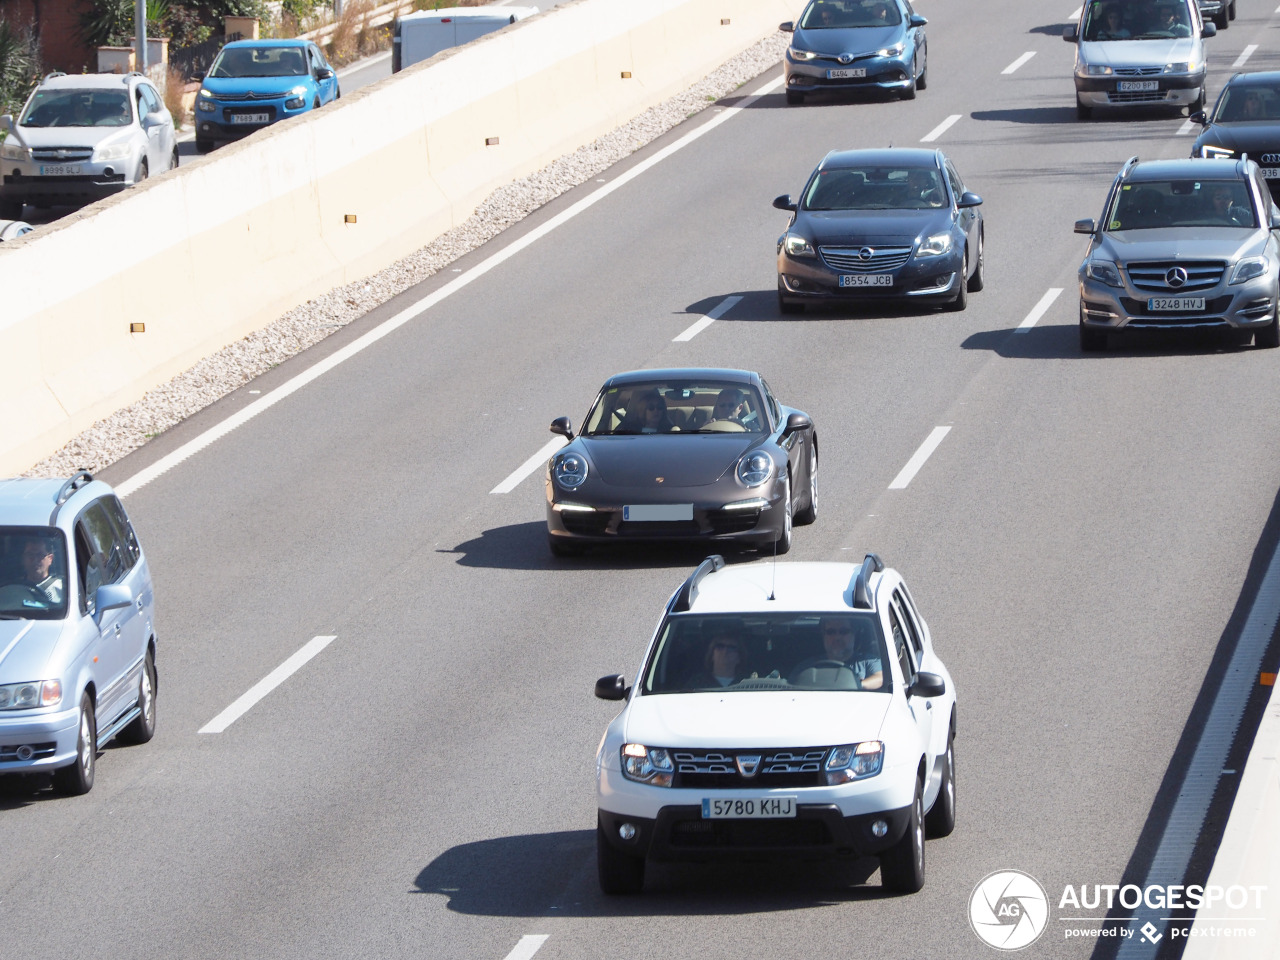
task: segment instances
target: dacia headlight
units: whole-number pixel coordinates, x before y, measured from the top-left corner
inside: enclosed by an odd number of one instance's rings
[[[1086,75],[1091,76],[1108,76],[1112,75],[1113,71],[1109,65],[1101,64],[1087,64],[1082,72]]]
[[[640,744],[626,743],[621,749],[621,769],[626,778],[633,781],[661,787],[670,787],[673,781],[674,767],[669,751],[661,748],[650,748]]]
[[[882,741],[867,741],[858,743],[834,747],[827,759],[824,771],[827,785],[836,786],[856,780],[868,778],[877,775],[883,767],[884,750]]]
[[[60,703],[62,698],[62,688],[59,680],[46,680],[15,684],[0,685],[0,710],[32,709],[36,708],[54,706]]]
[[[784,248],[789,256],[798,257],[816,257],[816,252],[808,239],[800,235],[788,233],[784,241]]]
[[[788,54],[794,61],[805,62],[810,61],[816,58],[816,53],[792,46],[788,48]]]
[[[95,161],[109,161],[123,159],[129,156],[133,151],[133,145],[126,141],[101,146],[96,149],[94,155]]]
[[[1203,158],[1233,158],[1235,155],[1235,151],[1231,149],[1207,143],[1200,146],[1200,156]]]
[[[1085,265],[1085,274],[1087,278],[1093,279],[1112,287],[1122,287],[1123,285],[1118,266],[1114,262],[1103,260],[1088,260]]]
[[[0,159],[15,161],[28,161],[30,158],[30,153],[28,149],[14,139],[10,138],[0,145]]]
[[[574,453],[562,453],[553,460],[552,474],[558,484],[567,489],[575,489],[581,486],[587,478],[589,470],[587,462],[581,455]]]
[[[749,487],[759,486],[768,480],[773,473],[774,465],[772,458],[765,452],[756,450],[742,457],[738,464],[737,471],[738,479],[744,484]]]
[[[1181,73],[1188,73],[1196,70],[1196,65],[1194,61],[1187,61],[1185,62],[1175,62],[1167,63],[1164,68],[1164,73],[1168,74]]]
[[[895,57],[901,55],[905,48],[905,43],[900,41],[892,46],[881,49],[876,52],[878,56],[885,57]]]
[[[1238,284],[1262,276],[1266,271],[1268,266],[1266,258],[1255,257],[1242,260],[1237,263],[1232,273],[1229,284]]]
[[[952,249],[953,239],[950,233],[940,233],[928,237],[921,241],[916,254],[918,258],[936,257],[947,253]]]

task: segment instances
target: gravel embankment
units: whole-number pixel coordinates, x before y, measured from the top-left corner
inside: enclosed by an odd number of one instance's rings
[[[697,84],[583,148],[557,160],[536,173],[496,190],[465,223],[375,275],[333,290],[294,309],[270,325],[230,345],[162,385],[147,392],[140,400],[93,425],[51,456],[30,468],[25,476],[66,476],[78,469],[99,470],[145,444],[150,439],[285,360],[296,355],[396,295],[438,272],[462,255],[472,251],[557,196],[591,178],[776,64],[785,50],[790,35],[780,33],[763,40],[717,69]]]

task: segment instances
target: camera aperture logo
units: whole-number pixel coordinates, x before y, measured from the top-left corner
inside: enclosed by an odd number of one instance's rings
[[[973,890],[969,903],[969,916],[971,927],[983,942],[997,949],[1009,951],[1019,950],[1033,943],[1044,933],[1049,917],[1049,902],[1045,890],[1035,878],[1016,870],[1003,870],[987,875]]]

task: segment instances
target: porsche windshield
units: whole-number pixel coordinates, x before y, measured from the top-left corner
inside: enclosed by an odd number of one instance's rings
[[[883,667],[888,661],[883,634],[874,613],[785,613],[762,615],[672,615],[665,623],[643,675],[642,694],[660,694],[726,691],[889,691],[891,682]]]
[[[0,527],[0,619],[62,619],[66,613],[66,542],[60,530],[48,527],[9,527]]]
[[[604,391],[589,414],[583,431],[586,436],[625,435],[664,433],[759,433],[767,431],[768,419],[758,392],[748,384],[711,381],[674,383],[654,381],[621,384]]]

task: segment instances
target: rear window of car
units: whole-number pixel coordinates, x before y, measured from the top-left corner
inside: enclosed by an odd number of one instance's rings
[[[0,619],[37,620],[63,619],[66,614],[67,556],[66,540],[62,532],[54,527],[26,526],[1,526],[0,531]]]
[[[55,89],[38,89],[33,95],[20,121],[21,125],[31,127],[113,127],[129,125],[133,119],[127,91],[121,90],[59,88]]]
[[[223,49],[210,69],[209,75],[216,78],[245,78],[306,75],[308,71],[303,50],[298,47],[235,47]]]

